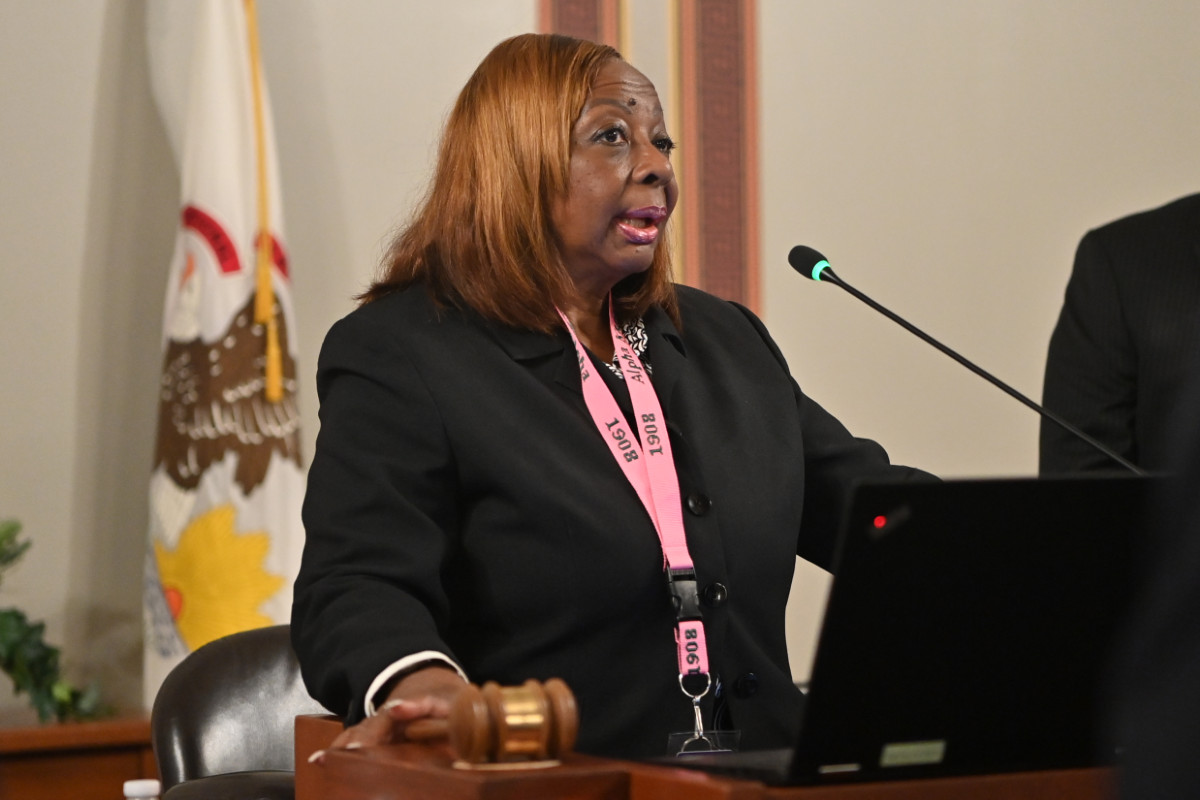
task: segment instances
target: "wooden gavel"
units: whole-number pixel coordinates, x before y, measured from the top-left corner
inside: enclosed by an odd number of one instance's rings
[[[578,729],[578,714],[574,695],[562,679],[552,678],[543,684],[531,679],[516,687],[501,687],[493,682],[486,683],[480,688],[470,683],[454,700],[448,719],[422,719],[409,724],[405,735],[411,739],[426,740],[448,737],[453,751],[460,760],[469,763],[540,761],[555,759],[569,752],[574,745]]]

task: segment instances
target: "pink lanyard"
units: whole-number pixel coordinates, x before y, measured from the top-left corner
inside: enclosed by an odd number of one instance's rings
[[[687,547],[677,475],[663,413],[657,396],[641,363],[615,322],[609,297],[609,318],[614,346],[627,386],[640,433],[640,442],[628,431],[625,417],[608,387],[593,372],[587,355],[567,317],[559,310],[577,352],[584,398],[597,429],[649,514],[660,540],[666,564],[666,572],[677,618],[675,634],[681,689],[696,705],[711,685],[704,628],[701,618],[694,566]],[[689,675],[704,679],[702,684],[685,680]]]

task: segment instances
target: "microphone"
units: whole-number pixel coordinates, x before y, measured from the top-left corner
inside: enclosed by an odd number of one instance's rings
[[[815,281],[831,283],[841,288],[994,385],[1135,474],[1143,476],[1147,473],[1103,444],[965,358],[842,280],[834,273],[828,261],[821,253],[810,247],[798,244],[789,251],[788,261],[795,270],[805,277]]]

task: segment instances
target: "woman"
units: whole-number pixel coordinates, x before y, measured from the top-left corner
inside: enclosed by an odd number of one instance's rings
[[[797,553],[826,567],[847,484],[856,476],[904,474],[875,443],[856,439],[798,388],[761,323],[747,309],[671,283],[664,229],[679,197],[663,113],[653,85],[610,48],[559,36],[525,35],[498,44],[467,82],[448,121],[428,198],[390,251],[385,275],[365,294],[363,305],[330,330],[317,368],[322,423],[305,503],[306,549],[295,592],[292,634],[310,692],[349,723],[335,748],[400,739],[407,720],[444,713],[466,679],[510,685],[560,676],[574,689],[580,708],[580,751],[626,757],[664,755],[669,734],[692,730],[698,705],[706,729],[738,729],[744,749],[787,745],[798,723],[801,696],[792,683],[784,636],[784,612]]]

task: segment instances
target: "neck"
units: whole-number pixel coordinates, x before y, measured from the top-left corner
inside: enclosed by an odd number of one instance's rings
[[[605,361],[611,362],[615,353],[609,322],[607,299],[607,295],[598,300],[592,299],[587,300],[581,299],[564,310],[581,343],[599,358]]]

